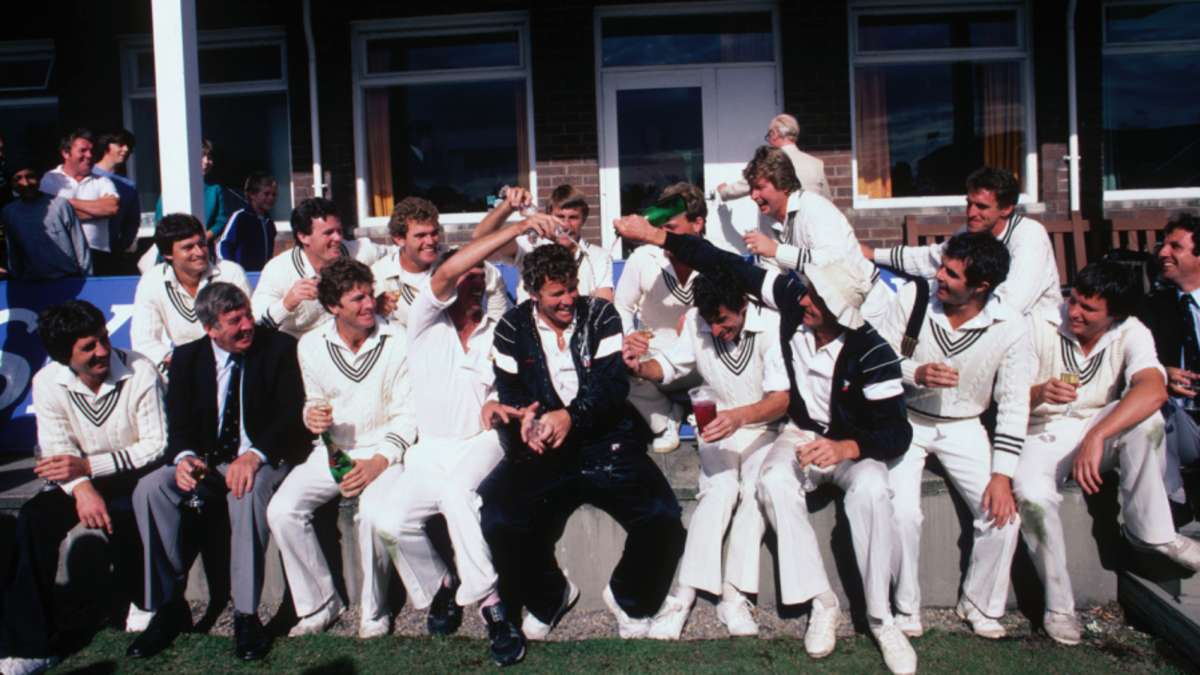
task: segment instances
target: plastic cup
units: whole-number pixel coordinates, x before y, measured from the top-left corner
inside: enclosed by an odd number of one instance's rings
[[[717,414],[716,403],[716,398],[710,388],[706,387],[697,387],[689,390],[689,394],[697,424],[698,430],[702,433],[708,424],[714,420]]]

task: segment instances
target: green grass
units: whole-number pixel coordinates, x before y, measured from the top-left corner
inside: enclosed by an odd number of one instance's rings
[[[385,638],[368,641],[326,635],[277,641],[267,660],[249,664],[236,661],[231,654],[231,638],[195,634],[181,635],[171,650],[145,661],[127,660],[123,653],[132,636],[106,629],[53,672],[58,673],[168,673],[178,675],[235,672],[275,672],[321,674],[495,671],[483,641],[467,639]],[[802,642],[794,639],[761,640],[751,639],[667,643],[608,639],[531,645],[524,663],[509,672],[629,672],[746,673],[810,671],[848,673],[885,672],[877,648],[867,637],[840,640],[834,655],[817,662],[804,655]],[[1094,638],[1075,648],[1061,647],[1040,636],[991,642],[964,634],[933,631],[914,641],[921,673],[1089,673],[1136,673],[1179,672],[1186,667],[1161,656],[1161,646],[1147,635],[1119,642],[1108,638]]]

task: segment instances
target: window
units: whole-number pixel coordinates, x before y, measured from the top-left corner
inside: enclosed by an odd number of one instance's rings
[[[1104,40],[1102,69],[1104,181],[1105,198],[1119,199],[1200,195],[1200,105],[1200,90],[1193,84],[1200,80],[1200,2],[1111,3],[1104,9]]]
[[[264,170],[276,178],[281,188],[272,216],[277,221],[288,222],[291,210],[291,144],[284,34],[280,31],[253,29],[199,34],[198,51],[202,136],[213,143],[213,167],[204,181],[225,186],[227,213],[241,207],[242,187],[248,174]],[[136,182],[143,212],[153,212],[162,192],[159,165],[153,50],[148,39],[139,39],[126,44],[123,55],[126,125],[138,138],[130,173]]]
[[[769,12],[737,12],[716,14],[615,16],[603,18],[601,25],[602,41],[601,52],[603,67],[715,63],[765,62],[774,60],[774,44],[772,16]]]
[[[391,215],[395,203],[407,196],[420,196],[436,203],[445,224],[472,223],[488,208],[488,198],[505,185],[532,186],[533,177],[531,110],[526,19],[522,13],[468,17],[415,19],[392,22],[364,22],[354,26],[355,109],[359,215],[361,222],[379,224]]]
[[[1012,171],[1025,187],[1026,200],[1034,195],[1036,158],[1033,147],[1029,62],[1025,39],[1023,5],[977,3],[915,9],[869,8],[851,13],[851,36],[854,119],[855,207],[951,204],[961,203],[965,176],[985,164]]]
[[[51,84],[55,55],[53,43],[49,41],[0,43],[0,117],[3,121],[0,134],[4,141],[4,154],[10,171],[23,164],[34,163],[40,166],[58,158],[57,148],[60,134],[57,97],[52,94]]]

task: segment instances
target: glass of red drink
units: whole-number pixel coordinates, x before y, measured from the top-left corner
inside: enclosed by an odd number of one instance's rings
[[[699,432],[703,432],[706,426],[715,419],[717,413],[716,406],[716,398],[713,391],[707,387],[697,387],[688,391]]]

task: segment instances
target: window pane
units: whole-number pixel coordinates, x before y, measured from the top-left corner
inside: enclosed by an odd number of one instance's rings
[[[858,18],[858,48],[859,52],[982,47],[1018,47],[1018,29],[1015,11],[982,11],[968,13],[936,13],[905,15],[863,15]]]
[[[520,66],[518,33],[514,30],[504,32],[476,33],[453,35],[375,39],[367,42],[367,73],[400,72],[404,71],[509,66]]]
[[[226,186],[226,215],[243,206],[241,202],[242,186],[247,176],[253,171],[265,171],[276,177],[281,188],[272,215],[276,220],[288,220],[291,212],[289,123],[285,94],[281,93],[239,95],[205,95],[201,97],[203,136],[213,142],[213,166],[205,181]],[[137,172],[137,184],[143,210],[152,211],[161,194],[155,100],[151,99],[136,99],[132,101],[134,132],[139,141],[134,156]]]
[[[702,90],[698,87],[679,88],[618,90],[617,95],[618,144],[621,199],[620,210],[623,215],[640,211],[655,202],[663,189],[677,182],[686,182],[702,186],[704,182],[703,132],[702,119]]]
[[[486,198],[504,185],[528,185],[527,122],[526,115],[525,80],[416,85],[365,90],[365,124],[367,139],[370,215],[389,217],[395,201],[413,195],[431,199],[443,213],[486,212]]]
[[[10,105],[0,106],[0,117],[3,121],[4,150],[8,172],[31,163],[43,169],[49,169],[61,163],[58,147],[60,133],[57,101],[46,103]]]
[[[1111,43],[1200,39],[1200,3],[1162,3],[1162,4],[1110,6],[1106,8],[1106,40]]]
[[[282,79],[282,54],[279,45],[256,45],[241,47],[203,47],[198,51],[200,84],[211,84]],[[136,54],[136,87],[141,88],[152,88],[156,85],[153,52],[145,51]]]
[[[1200,51],[1160,54],[1130,54],[1106,57],[1103,66],[1105,189],[1140,189],[1190,187],[1200,186],[1200,88],[1179,84],[1200,81]]]
[[[0,60],[0,90],[17,89],[43,89],[47,86],[48,78],[53,59],[49,57],[26,57],[9,60]]]
[[[717,63],[774,61],[773,34],[770,13],[741,13],[737,14],[708,14],[685,16],[675,15],[607,18],[603,20],[602,58],[604,66],[662,65],[693,63]]]
[[[858,165],[857,195],[875,198],[962,194],[964,177],[983,164],[1004,168],[1020,176],[1024,153],[1025,112],[1020,62],[973,63],[953,62],[936,64],[903,64],[857,68],[856,73],[856,149]]]

